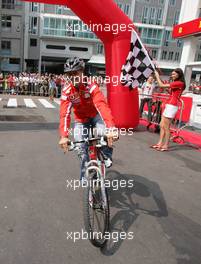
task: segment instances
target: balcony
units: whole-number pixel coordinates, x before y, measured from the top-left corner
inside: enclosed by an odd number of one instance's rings
[[[161,39],[147,38],[143,38],[142,36],[142,42],[146,44],[152,45],[156,45],[160,46],[161,44]]]
[[[97,39],[96,35],[94,33],[90,32],[73,31],[69,31],[65,29],[46,28],[44,28],[43,31],[43,35],[45,36],[62,37],[66,38],[66,37],[86,39]]]

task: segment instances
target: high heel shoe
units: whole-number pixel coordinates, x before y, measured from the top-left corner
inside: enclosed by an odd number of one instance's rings
[[[158,149],[162,146],[159,144],[154,144],[156,145],[151,145],[150,148],[157,149]]]

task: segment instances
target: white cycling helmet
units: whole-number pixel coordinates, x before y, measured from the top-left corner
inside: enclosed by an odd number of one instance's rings
[[[66,63],[64,65],[64,72],[72,72],[82,70],[85,68],[85,64],[84,61],[77,57],[73,57],[75,58],[71,58],[67,59]]]

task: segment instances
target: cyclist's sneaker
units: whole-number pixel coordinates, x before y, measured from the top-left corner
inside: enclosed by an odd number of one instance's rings
[[[104,161],[106,168],[110,168],[112,165],[112,159],[109,158],[105,160]]]

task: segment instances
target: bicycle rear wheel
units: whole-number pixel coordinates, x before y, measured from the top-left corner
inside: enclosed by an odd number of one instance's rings
[[[105,236],[109,231],[109,206],[108,195],[107,190],[104,185],[104,180],[103,182],[95,180],[92,176],[92,178],[89,177],[87,187],[84,188],[83,193],[83,210],[84,222],[85,228],[88,234],[88,237],[90,241],[94,246],[99,247],[103,247],[107,241],[107,239]]]

